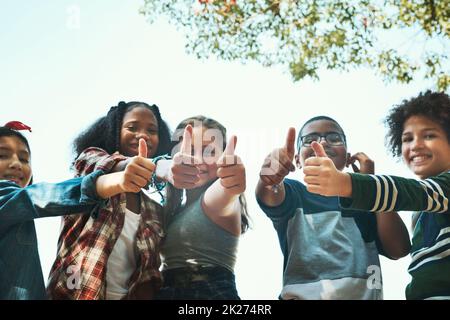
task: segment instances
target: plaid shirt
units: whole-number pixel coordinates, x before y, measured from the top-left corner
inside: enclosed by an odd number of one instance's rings
[[[56,259],[50,272],[47,290],[50,299],[106,299],[106,270],[108,259],[123,228],[125,214],[122,204],[126,203],[125,193],[109,198],[107,205],[99,210],[95,216],[84,215],[66,216],[62,217],[62,230],[58,242],[58,250]],[[129,281],[129,290],[124,299],[152,298],[161,285],[159,246],[163,233],[161,224],[162,208],[159,204],[149,198],[141,191],[141,201],[140,205],[141,218],[136,237],[137,268],[133,273]],[[88,148],[80,155],[75,164],[77,176],[83,176],[95,170],[100,169],[109,173],[116,163],[127,158],[119,154],[108,155],[104,150],[97,148]]]

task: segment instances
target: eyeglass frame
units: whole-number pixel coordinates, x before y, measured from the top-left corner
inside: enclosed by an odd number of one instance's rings
[[[325,138],[325,141],[331,146],[337,146],[346,145],[346,137],[344,133],[342,133],[335,131],[331,131],[323,134],[321,134],[314,132],[304,135],[299,137],[298,142],[298,148],[299,150],[302,146],[309,147],[311,146],[311,144],[307,145],[304,145],[303,140],[302,142],[303,138],[304,138],[311,135],[315,135],[319,136],[320,139],[317,141],[318,140],[314,140],[319,143],[323,139],[321,138]],[[327,136],[330,134],[335,134],[339,135],[342,139],[343,143],[338,145],[334,145],[328,142]]]

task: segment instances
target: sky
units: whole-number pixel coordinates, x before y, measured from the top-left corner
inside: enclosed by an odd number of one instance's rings
[[[143,0],[53,1],[48,0],[4,1],[0,2],[0,89],[1,104],[0,123],[18,119],[33,128],[32,133],[25,133],[31,145],[34,181],[56,182],[71,178],[70,164],[73,159],[71,144],[78,134],[120,101],[142,101],[159,105],[163,117],[172,129],[184,118],[200,114],[216,119],[225,125],[229,134],[236,134],[238,138],[236,152],[242,159],[247,171],[247,197],[253,228],[241,237],[235,270],[238,291],[242,299],[277,299],[282,286],[282,256],[277,237],[270,221],[256,204],[254,193],[259,171],[265,156],[275,148],[282,147],[289,127],[300,128],[303,122],[316,115],[327,115],[336,119],[346,132],[350,153],[365,152],[375,161],[376,173],[413,177],[403,164],[389,155],[384,144],[385,128],[382,121],[391,106],[434,86],[430,81],[416,80],[408,84],[385,83],[369,69],[359,69],[344,73],[322,70],[318,82],[308,79],[295,83],[279,68],[264,68],[256,64],[243,65],[238,62],[222,62],[213,58],[201,61],[185,53],[183,35],[162,19],[151,25],[138,12]],[[404,289],[410,279],[407,270],[409,256],[393,262],[381,256],[385,299],[404,299]],[[41,261],[46,279],[55,257],[61,218],[44,218],[36,221]],[[411,213],[401,212],[401,216],[409,229]],[[289,178],[301,179],[301,172],[295,171]]]

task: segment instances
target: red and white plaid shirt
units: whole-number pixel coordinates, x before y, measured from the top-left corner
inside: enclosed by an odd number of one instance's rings
[[[106,206],[98,211],[97,216],[81,215],[63,216],[61,233],[58,242],[58,250],[56,259],[50,272],[47,290],[50,299],[106,299],[106,268],[108,259],[123,228],[125,213],[122,206],[126,201],[126,194],[120,194],[109,199]],[[163,236],[162,221],[162,207],[156,202],[152,200],[141,191],[140,196],[141,218],[136,237],[137,268],[133,273],[129,281],[129,292],[123,299],[151,298],[161,285],[159,246]],[[87,148],[78,158],[75,164],[78,176],[83,176],[95,170],[110,172],[116,163],[127,158],[119,154],[110,155],[100,148]]]

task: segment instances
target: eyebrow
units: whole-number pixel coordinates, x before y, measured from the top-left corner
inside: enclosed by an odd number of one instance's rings
[[[314,134],[320,135],[321,134],[327,134],[332,133],[343,134],[341,135],[345,134],[343,132],[335,131],[326,131],[328,132],[321,133],[317,132],[313,132],[302,135],[302,137],[303,137]]]
[[[22,155],[24,155],[22,154],[28,155],[30,154],[28,150],[24,149],[23,150],[19,150],[18,153]],[[5,146],[1,146],[0,144],[0,150],[9,151],[11,152],[13,150],[10,148]]]
[[[439,129],[437,128],[432,127],[428,128],[425,128],[420,130],[420,132],[429,131],[439,131]],[[403,135],[412,134],[412,132],[410,131],[405,131],[407,132],[403,132],[402,135],[403,137]]]
[[[123,125],[128,124],[141,123],[143,123],[138,120],[130,120],[128,121],[123,123]],[[150,124],[149,122],[150,126],[158,127],[158,123],[151,122]]]

